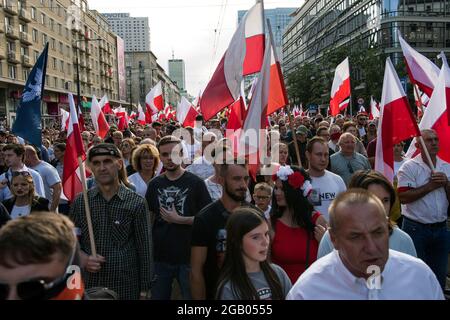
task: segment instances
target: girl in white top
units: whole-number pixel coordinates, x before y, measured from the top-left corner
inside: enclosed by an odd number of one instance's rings
[[[349,189],[354,188],[360,188],[368,190],[377,196],[383,204],[385,208],[387,217],[389,218],[389,248],[412,256],[417,257],[415,246],[410,236],[395,225],[395,223],[390,219],[391,211],[395,201],[395,191],[392,185],[383,175],[376,171],[372,170],[362,170],[355,173],[349,183]],[[328,230],[320,241],[317,258],[318,259],[332,252],[334,248],[329,235]]]
[[[135,149],[136,145],[133,139],[127,138],[125,139],[123,139],[121,144],[120,146],[120,150],[122,153],[123,158],[125,167],[127,167],[131,164],[132,154],[133,150]]]
[[[150,144],[143,144],[138,147],[133,153],[132,158],[132,166],[137,172],[127,178],[136,188],[136,192],[140,195],[144,197],[147,191],[148,184],[156,175],[157,170],[159,166],[160,161],[158,149],[154,146]]]

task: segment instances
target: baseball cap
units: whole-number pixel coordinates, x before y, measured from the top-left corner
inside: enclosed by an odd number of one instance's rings
[[[297,128],[296,133],[297,134],[301,134],[306,135],[308,134],[308,130],[306,126],[302,125],[301,125]]]
[[[101,143],[91,148],[88,153],[88,160],[91,161],[93,157],[98,156],[110,156],[118,158],[122,157],[121,153],[116,145],[107,143]]]

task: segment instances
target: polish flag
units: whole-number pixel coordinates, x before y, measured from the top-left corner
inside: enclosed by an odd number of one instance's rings
[[[433,91],[436,82],[439,76],[439,68],[432,62],[427,58],[415,50],[405,41],[401,35],[400,31],[398,31],[399,40],[405,58],[407,69],[410,79],[412,83],[417,85],[421,91],[422,91],[430,97]]]
[[[441,56],[443,60],[443,64],[437,81],[427,107],[424,112],[424,115],[419,125],[420,130],[429,129],[433,129],[436,131],[439,138],[439,145],[440,149],[438,156],[443,160],[450,163],[450,132],[448,108],[450,107],[450,70],[444,55],[441,52]],[[419,154],[419,150],[416,149],[415,144],[415,140],[413,140],[407,152],[406,156],[411,158]]]
[[[143,110],[141,105],[139,103],[138,105],[138,115],[137,119],[139,124],[144,125],[146,124],[146,116]]]
[[[120,106],[119,108],[115,109],[115,113],[116,117],[119,121],[118,126],[118,130],[120,131],[124,131],[127,127],[128,129],[129,118],[128,113],[126,109]]]
[[[181,100],[181,101],[178,105],[177,110],[176,117],[183,127],[188,127],[186,126],[194,127],[195,123],[195,118],[197,117],[198,113],[195,109],[193,105],[183,96],[182,95]]]
[[[104,95],[100,101],[99,104],[104,114],[111,114],[113,113],[108,99],[107,95]]]
[[[380,117],[380,113],[379,102],[378,104],[372,96],[371,95],[370,108],[371,108],[369,118],[371,120],[375,119]]]
[[[269,102],[271,79],[271,69],[273,53],[272,46],[271,36],[270,32],[265,45],[266,45],[263,63],[258,79],[253,97],[249,107],[248,112],[243,127],[239,145],[239,154],[244,153],[249,156],[249,171],[252,177],[256,180],[256,174],[260,166],[259,154],[265,151],[263,147],[267,136],[265,131],[267,122],[267,110]],[[253,134],[253,140],[251,137]]]
[[[62,116],[61,125],[61,130],[63,131],[67,131],[68,129],[69,123],[70,113],[65,110],[61,108],[60,107],[60,112]]]
[[[69,93],[70,114],[70,118],[67,136],[66,149],[64,156],[63,179],[62,177],[63,192],[67,199],[72,202],[78,194],[82,192],[83,189],[81,181],[81,175],[77,157],[81,157],[84,162],[86,157],[79,127],[77,113],[72,93]]]
[[[163,110],[164,106],[162,84],[160,80],[150,91],[147,95],[145,100],[146,104],[146,107],[150,109],[152,115],[159,112],[159,111]]]
[[[243,76],[243,66],[246,54],[246,39],[245,35],[246,21],[249,16],[253,16],[254,12],[261,10],[261,4],[258,2],[251,8],[243,18],[231,40],[229,45],[206,88],[201,96],[200,105],[201,112],[206,122],[216,116],[221,110],[235,102],[240,96],[240,89]]]
[[[420,136],[420,132],[412,112],[408,104],[408,100],[396,72],[394,67],[391,62],[390,58],[387,58],[382,93],[380,123],[378,129],[375,160],[375,170],[383,174],[389,180],[393,183],[394,173],[394,155],[393,151],[394,145],[412,137]]]
[[[238,100],[229,107],[230,113],[228,117],[227,128],[225,129],[229,130],[233,130],[235,131],[239,129],[242,129],[244,120],[246,115],[246,108],[244,99],[241,96]]]
[[[95,94],[92,98],[91,113],[91,117],[93,124],[93,125],[98,136],[103,139],[109,131],[110,127],[107,121],[95,96]]]
[[[301,115],[300,110],[298,106],[295,106],[293,109],[293,115],[295,119],[296,117]]]
[[[245,58],[243,66],[243,76],[259,72],[263,61],[265,36],[264,27],[264,6],[262,0],[258,0],[254,7],[250,9],[246,17],[245,24],[245,33],[246,49]]]
[[[80,107],[78,107],[78,120],[80,132],[82,132],[86,131],[85,127],[85,123],[83,114]]]
[[[132,111],[130,115],[130,119],[134,119],[133,120],[137,117],[137,113],[134,111]]]
[[[280,61],[277,56],[276,48],[273,42],[273,37],[272,32],[273,31],[269,30],[270,34],[270,39],[272,39],[271,47],[270,52],[270,75],[269,86],[268,103],[267,107],[266,114],[269,115],[289,104],[282,72],[281,67]],[[269,27],[270,29],[270,22]]]
[[[173,110],[172,106],[167,104],[164,110],[164,115],[166,119],[166,120],[170,121],[171,120],[175,120],[176,116],[176,112],[177,111]],[[196,107],[195,106],[194,102],[192,105],[193,105],[194,109],[198,112]]]
[[[349,104],[350,100],[351,92],[350,80],[349,61],[348,56],[342,63],[338,65],[336,69],[331,91],[331,96],[330,105],[331,115],[336,116],[340,112],[345,109],[346,109]]]

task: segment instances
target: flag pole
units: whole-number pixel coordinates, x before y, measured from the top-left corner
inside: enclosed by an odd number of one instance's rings
[[[420,143],[422,147],[423,153],[424,153],[426,158],[429,163],[432,173],[434,173],[436,169],[432,161],[429,153],[422,136],[419,136],[418,138]]]
[[[285,105],[287,106],[285,107],[288,114],[289,121],[292,134],[293,138],[294,145],[297,158],[298,162],[300,167],[303,167],[301,160],[299,148],[297,142],[297,138],[294,126],[293,119],[290,109],[290,107],[289,105]]]
[[[78,156],[78,161],[80,172],[81,179],[83,190],[83,196],[85,208],[87,224],[88,224],[88,229],[91,249],[91,253],[94,257],[97,255],[94,236],[93,228],[92,224],[91,215],[88,199],[87,191],[87,187],[86,180],[84,164],[82,159],[81,156]]]

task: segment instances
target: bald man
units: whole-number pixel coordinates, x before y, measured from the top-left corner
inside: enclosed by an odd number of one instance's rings
[[[340,148],[340,150],[331,156],[330,159],[331,166],[330,167],[330,171],[340,176],[344,181],[347,186],[351,178],[354,173],[359,170],[367,170],[372,168],[368,160],[365,156],[361,154],[356,152],[356,138],[350,133],[345,133],[340,136],[338,144]]]
[[[33,146],[27,145],[25,148],[25,155],[24,162],[26,166],[38,172],[42,179],[44,184],[45,197],[50,203],[50,211],[56,212],[58,207],[62,190],[62,186],[61,179],[56,168],[44,161],[40,160],[37,154],[36,150]]]
[[[444,296],[436,277],[429,267],[421,260],[408,255],[389,249],[389,239],[388,222],[383,204],[374,194],[362,189],[352,189],[339,195],[330,206],[330,236],[336,250],[317,261],[301,275],[287,296],[288,300],[421,300],[443,300]]]

